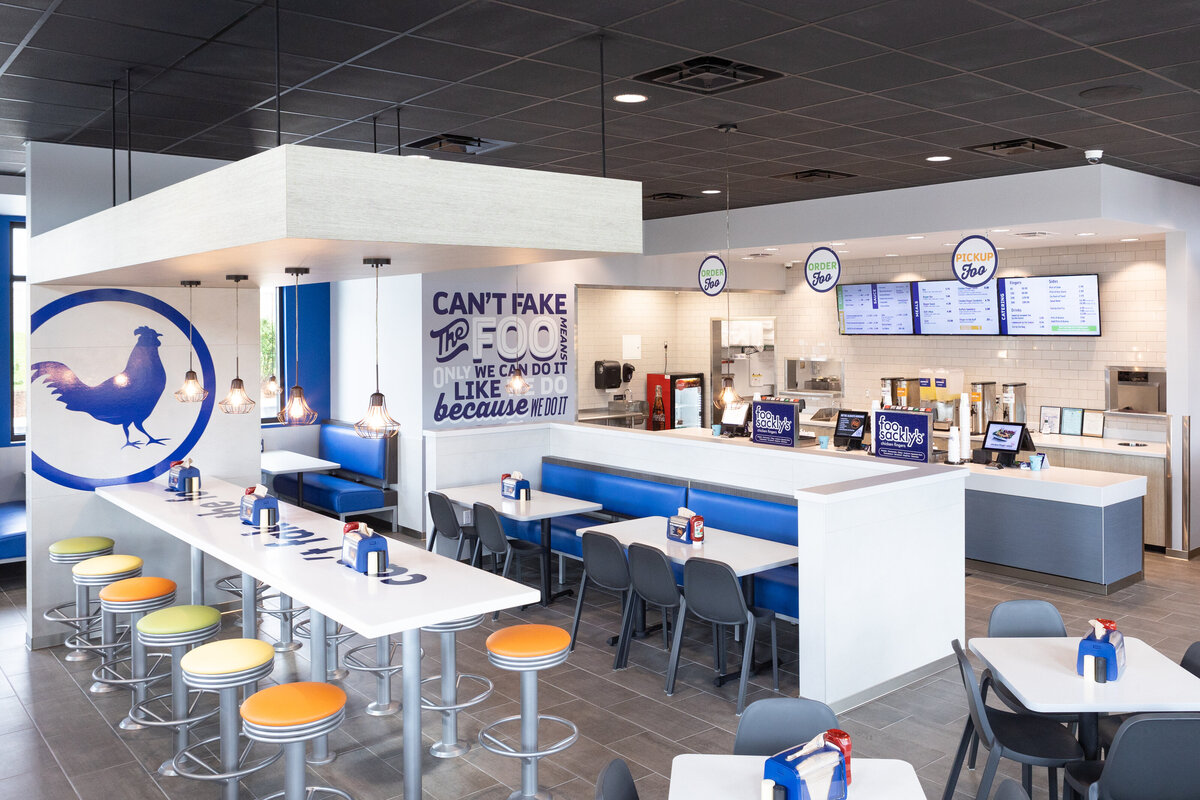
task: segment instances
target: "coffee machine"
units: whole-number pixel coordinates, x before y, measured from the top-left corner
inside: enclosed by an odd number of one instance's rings
[[[977,381],[970,384],[969,398],[970,402],[970,435],[976,435],[984,434],[996,408],[996,383],[992,381]]]
[[[1006,383],[1002,384],[1001,396],[997,401],[998,410],[995,418],[999,421],[1026,423],[1026,395],[1027,383]]]

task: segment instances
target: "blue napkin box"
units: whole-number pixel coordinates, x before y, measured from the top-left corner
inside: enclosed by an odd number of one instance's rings
[[[241,499],[239,514],[241,521],[245,524],[257,527],[271,527],[278,523],[279,513],[278,500],[274,496],[255,494],[254,487],[250,487]]]
[[[1086,678],[1091,678],[1100,683],[1118,680],[1125,668],[1126,658],[1123,636],[1119,631],[1111,630],[1098,640],[1094,631],[1080,641],[1077,658],[1077,674]],[[1088,658],[1095,658],[1090,675],[1088,671]]]
[[[515,479],[511,477],[504,477],[501,481],[501,496],[507,499],[520,500],[530,500],[531,489],[529,481],[525,479]]]
[[[764,768],[764,779],[775,782],[775,797],[782,797],[786,800],[844,800],[847,796],[847,786],[844,754],[838,747],[827,743],[821,748],[802,756],[797,754],[807,746],[803,744],[786,749],[766,760]],[[837,762],[833,769],[833,775],[826,794],[821,795],[817,786],[810,787],[802,775],[801,767],[814,758],[833,759],[835,754]],[[780,786],[785,792],[781,795]]]
[[[348,523],[344,528],[341,563],[362,574],[377,575],[386,571],[388,560],[387,539],[359,523]]]
[[[185,460],[173,462],[170,467],[168,475],[167,491],[183,493],[194,493],[200,491],[201,485],[200,471],[195,467],[191,465],[190,458]]]

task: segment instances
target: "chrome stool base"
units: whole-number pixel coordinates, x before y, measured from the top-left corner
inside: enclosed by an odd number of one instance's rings
[[[279,619],[280,637],[273,645],[276,652],[282,653],[295,651],[301,648],[301,643],[293,640],[298,626],[295,622],[295,617],[308,611],[307,606],[294,606],[291,597],[282,593],[267,595],[259,593],[256,609],[258,614]],[[268,600],[278,600],[278,607],[268,607],[263,603]]]
[[[400,709],[400,703],[392,700],[391,689],[391,676],[402,670],[401,665],[391,663],[397,647],[388,635],[377,639],[373,642],[355,647],[345,652],[344,661],[346,667],[353,671],[373,674],[376,678],[376,699],[366,706],[365,713],[372,716],[386,716],[396,714]],[[375,664],[364,661],[363,653],[371,648],[375,653]]]
[[[340,648],[341,643],[353,637],[355,633],[347,629],[340,623],[335,623],[334,630],[326,634],[327,666],[325,681],[343,680],[349,675],[349,671],[340,665]],[[311,619],[295,624],[294,629],[294,635],[299,638],[311,640]],[[309,764],[324,763],[328,762],[317,762],[309,760]],[[329,618],[324,618],[328,624]]]
[[[440,683],[440,698],[436,701],[422,694],[421,701],[421,710],[436,711],[442,715],[442,735],[440,740],[431,746],[429,752],[435,758],[453,758],[466,754],[471,748],[470,743],[461,739],[458,734],[458,712],[485,702],[493,693],[494,685],[488,678],[478,675],[457,673],[456,654],[456,633],[476,627],[482,623],[483,615],[476,616],[425,627],[421,631],[438,634],[440,639],[441,674],[422,679],[421,686],[435,681]],[[464,680],[478,684],[483,689],[470,699],[459,701],[459,687]]]

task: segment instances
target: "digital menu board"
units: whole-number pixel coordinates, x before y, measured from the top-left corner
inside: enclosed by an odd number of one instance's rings
[[[911,283],[901,283],[863,284],[839,284],[836,288],[840,334],[868,334],[901,335],[914,333]]]
[[[998,279],[1000,310],[1000,333],[1006,335],[1082,336],[1100,336],[1101,332],[1097,274]]]
[[[1000,333],[1000,321],[998,295],[995,281],[980,287],[970,287],[956,280],[913,282],[912,295],[914,307],[915,333],[931,335],[996,335]]]

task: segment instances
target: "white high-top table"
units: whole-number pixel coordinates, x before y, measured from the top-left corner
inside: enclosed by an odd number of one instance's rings
[[[405,800],[421,800],[420,628],[536,602],[538,590],[389,538],[388,573],[367,577],[339,563],[343,525],[340,521],[280,502],[280,525],[264,533],[239,522],[239,507],[244,488],[222,480],[203,477],[202,491],[191,497],[165,491],[165,480],[99,488],[97,495],[201,551],[241,571],[248,587],[256,577],[311,609],[311,680],[326,681],[326,618],[336,620],[370,640],[400,634],[402,647],[403,761]],[[254,591],[243,593],[244,634],[253,637]],[[314,742],[314,758],[320,755]]]
[[[719,798],[723,800],[760,800],[765,757],[698,754],[681,754],[673,759],[670,779],[669,800],[698,800],[702,798]],[[847,793],[847,800],[927,800],[914,769],[907,761],[859,758],[852,755],[850,763],[851,781]]]

